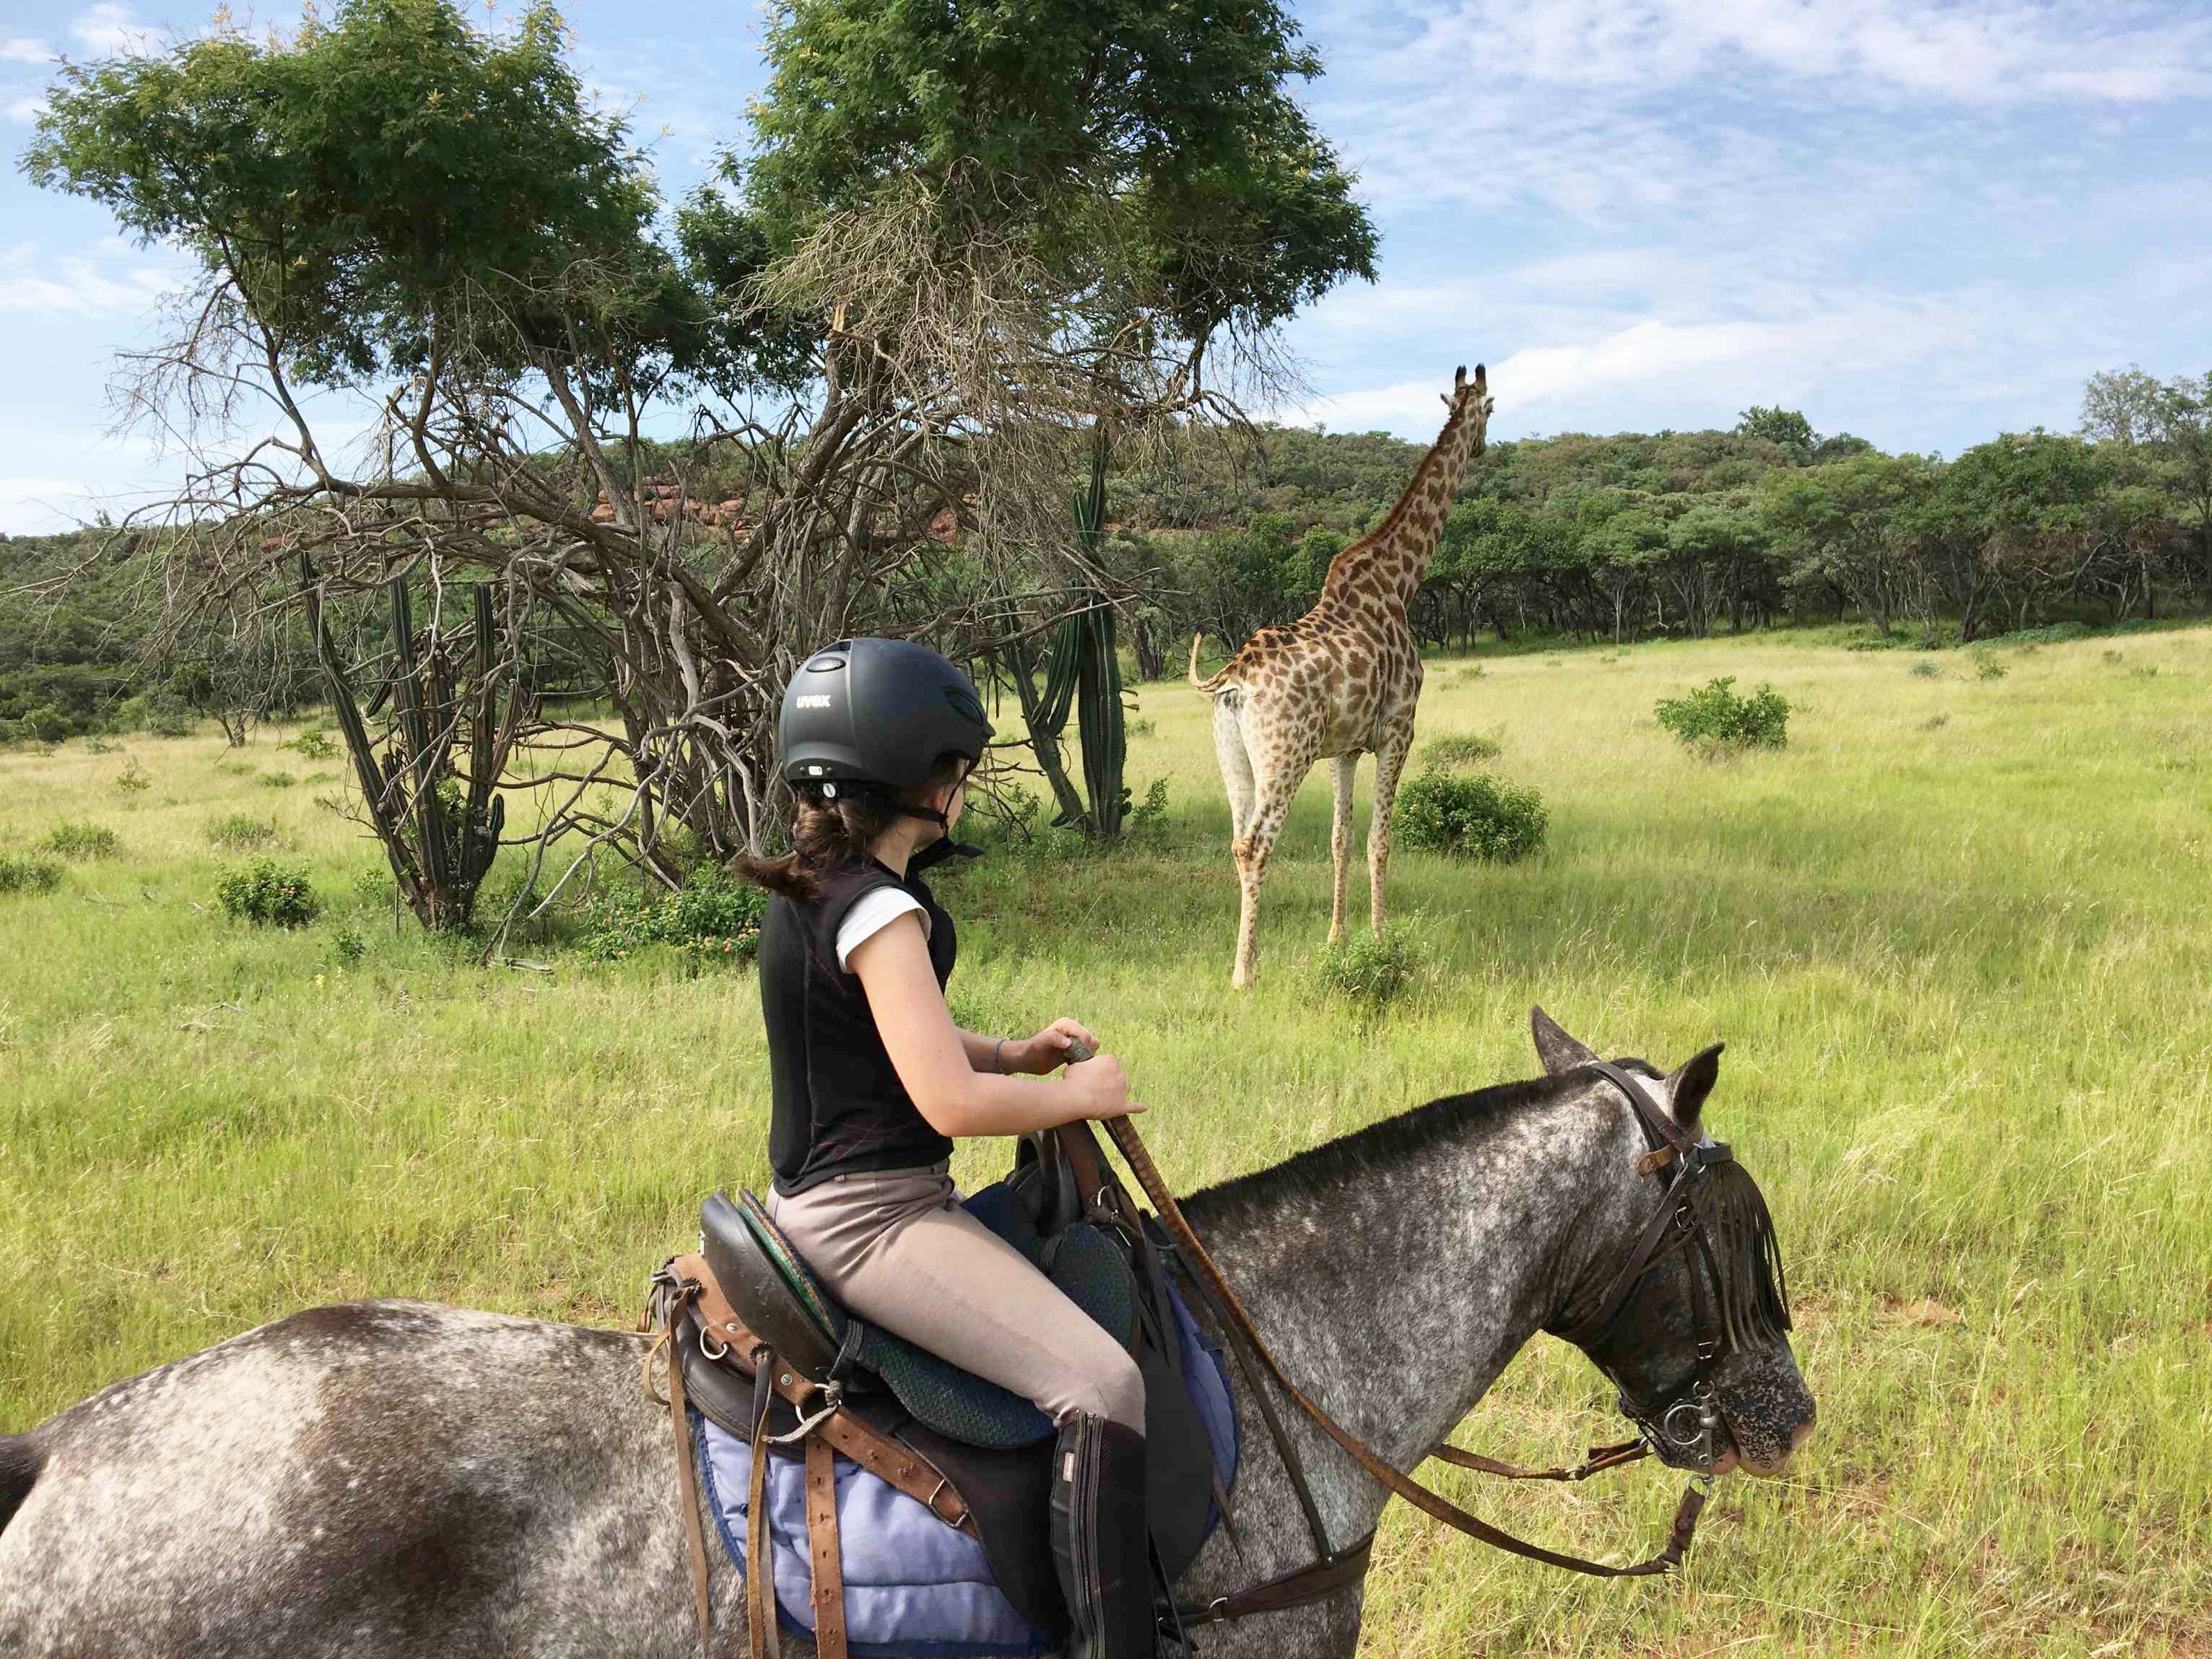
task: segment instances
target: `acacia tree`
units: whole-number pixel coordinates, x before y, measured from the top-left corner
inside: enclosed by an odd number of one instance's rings
[[[1102,556],[1107,455],[1164,446],[1178,424],[1237,415],[1238,397],[1286,384],[1273,331],[1298,307],[1353,273],[1372,279],[1375,234],[1337,157],[1285,89],[1321,66],[1274,0],[1194,8],[1168,0],[1119,0],[1079,8],[988,0],[952,7],[908,0],[864,9],[786,0],[772,10],[768,46],[775,72],[757,112],[754,153],[726,157],[720,188],[696,198],[687,221],[695,259],[763,244],[776,252],[761,290],[780,311],[822,314],[867,346],[907,395],[948,383],[981,441],[969,542],[999,606],[988,619],[1012,647],[998,654],[1019,689],[1036,756],[1070,821],[1110,839],[1121,823],[1122,720],[1116,653],[1120,614],[1149,595]],[[1080,712],[1088,803],[1078,798],[1057,746],[1071,696]],[[1037,690],[1024,641],[1056,630],[1050,686]],[[1039,486],[1088,473],[1093,481],[1070,519],[1066,490]]]
[[[672,244],[654,239],[658,195],[621,122],[591,108],[543,6],[501,35],[472,28],[449,0],[353,0],[284,40],[224,31],[155,55],[64,68],[25,162],[36,182],[106,203],[130,231],[188,249],[202,270],[167,345],[131,361],[126,407],[185,446],[192,471],[165,515],[172,608],[277,603],[306,554],[319,599],[492,582],[508,653],[550,619],[599,667],[615,722],[540,720],[496,751],[532,757],[503,782],[537,799],[511,818],[544,849],[572,830],[678,879],[666,832],[678,823],[717,855],[775,835],[775,692],[822,638],[922,618],[945,645],[970,653],[1042,625],[1102,576],[1064,526],[1067,445],[1101,419],[1127,416],[1129,431],[1207,409],[1206,348],[1224,332],[1257,363],[1274,322],[1346,269],[1369,272],[1373,239],[1341,173],[1276,83],[1310,67],[1270,6],[1199,21],[1161,0],[1083,20],[1106,76],[1053,54],[1011,58],[970,7],[954,21],[896,6],[872,17],[871,46],[826,61],[840,26],[819,7],[788,6],[770,31],[775,72],[755,152],[684,207]],[[957,97],[857,87],[880,119],[850,136],[822,100],[880,48],[961,69]],[[948,594],[942,549],[925,532],[948,512],[970,517],[993,578]],[[655,434],[690,433],[675,462],[654,471]],[[409,821],[393,799],[373,820]]]

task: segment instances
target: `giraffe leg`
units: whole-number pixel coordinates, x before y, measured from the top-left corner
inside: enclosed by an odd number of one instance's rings
[[[1376,753],[1374,793],[1368,841],[1372,927],[1379,936],[1386,921],[1386,880],[1391,840],[1391,817],[1401,770],[1410,749],[1413,734],[1410,720],[1402,729],[1389,732]]]
[[[1252,818],[1256,790],[1252,761],[1244,739],[1237,696],[1233,692],[1216,698],[1213,708],[1213,727],[1218,758],[1231,810],[1232,845],[1243,837]]]
[[[1268,789],[1262,780],[1246,833],[1235,841],[1233,850],[1240,880],[1241,899],[1240,921],[1232,984],[1239,990],[1249,988],[1256,976],[1256,928],[1260,894],[1275,843],[1288,814],[1292,790]]]
[[[1352,840],[1353,798],[1358,756],[1357,751],[1333,757],[1334,819],[1332,842],[1334,875],[1333,899],[1328,942],[1333,945],[1341,942],[1344,932],[1347,870]]]

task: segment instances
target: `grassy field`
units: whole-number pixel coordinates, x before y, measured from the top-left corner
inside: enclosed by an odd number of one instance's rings
[[[1553,813],[1548,850],[1522,866],[1474,868],[1401,851],[1391,893],[1430,964],[1412,997],[1371,1022],[1316,994],[1328,890],[1326,768],[1302,795],[1266,896],[1260,989],[1229,990],[1236,895],[1202,700],[1181,684],[1145,688],[1130,781],[1169,781],[1170,823],[1152,844],[1104,861],[998,856],[945,884],[963,927],[955,1010],[974,1026],[1021,1030],[1073,1013],[1127,1059],[1160,1161],[1186,1187],[1252,1167],[1438,1094],[1533,1073],[1525,1013],[1535,1000],[1595,1046],[1673,1064],[1717,1037],[1730,1045],[1709,1116],[1761,1181],[1778,1214],[1822,1427],[1786,1480],[1723,1482],[1685,1582],[1595,1585],[1485,1552],[1398,1508],[1382,1534],[1364,1652],[1395,1656],[1579,1652],[2212,1653],[2212,629],[1996,650],[1990,678],[1964,653],[1855,653],[1790,636],[1433,664],[1421,733],[1495,733],[1504,775],[1542,789]],[[101,1384],[307,1304],[368,1294],[416,1295],[554,1318],[627,1323],[651,1265],[685,1237],[705,1188],[764,1179],[765,1068],[752,979],[655,955],[603,969],[559,957],[553,974],[468,966],[356,890],[375,853],[312,799],[335,782],[270,787],[267,774],[328,772],[262,738],[240,755],[210,737],[0,756],[0,848],[28,847],[64,818],[112,827],[120,855],[74,865],[58,891],[0,897],[0,1425],[23,1428]],[[1565,1458],[1618,1431],[1603,1383],[1576,1354],[1540,1339],[1475,1415],[1462,1439],[1527,1461]],[[1535,1490],[1443,1482],[1495,1520],[1585,1553],[1645,1553],[1662,1535],[1677,1481],[1638,1472],[1606,1486]],[[272,815],[287,855],[312,867],[328,910],[291,935],[232,926],[216,909],[211,819]],[[1776,684],[1795,706],[1788,750],[1721,764],[1692,760],[1654,725],[1653,702],[1721,673]],[[351,967],[332,951],[341,927],[368,944]],[[1003,1153],[976,1147],[963,1172],[988,1179]]]

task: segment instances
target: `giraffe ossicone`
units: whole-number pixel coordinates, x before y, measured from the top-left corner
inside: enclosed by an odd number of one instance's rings
[[[1197,672],[1201,635],[1193,637],[1189,678],[1212,700],[1216,747],[1231,811],[1231,849],[1240,883],[1241,908],[1232,983],[1244,989],[1255,976],[1258,900],[1271,857],[1297,790],[1317,759],[1334,761],[1334,893],[1329,940],[1342,939],[1356,764],[1364,752],[1376,758],[1368,842],[1371,924],[1379,934],[1384,925],[1391,813],[1403,764],[1410,750],[1423,672],[1407,611],[1435,550],[1444,518],[1467,468],[1483,448],[1491,408],[1485,368],[1479,363],[1470,381],[1463,366],[1456,371],[1445,425],[1394,507],[1376,529],[1335,556],[1314,607],[1292,623],[1260,629],[1212,677]]]

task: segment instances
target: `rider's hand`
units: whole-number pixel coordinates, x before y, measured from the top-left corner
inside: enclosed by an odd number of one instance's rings
[[[1109,1054],[1101,1054],[1091,1060],[1069,1066],[1065,1074],[1066,1084],[1077,1093],[1079,1118],[1095,1120],[1131,1115],[1147,1109],[1128,1096],[1127,1078],[1119,1060]]]
[[[1097,1038],[1076,1020],[1062,1017],[1030,1038],[1007,1043],[1006,1071],[1044,1076],[1061,1066],[1072,1044],[1079,1041],[1095,1054],[1099,1046]]]

